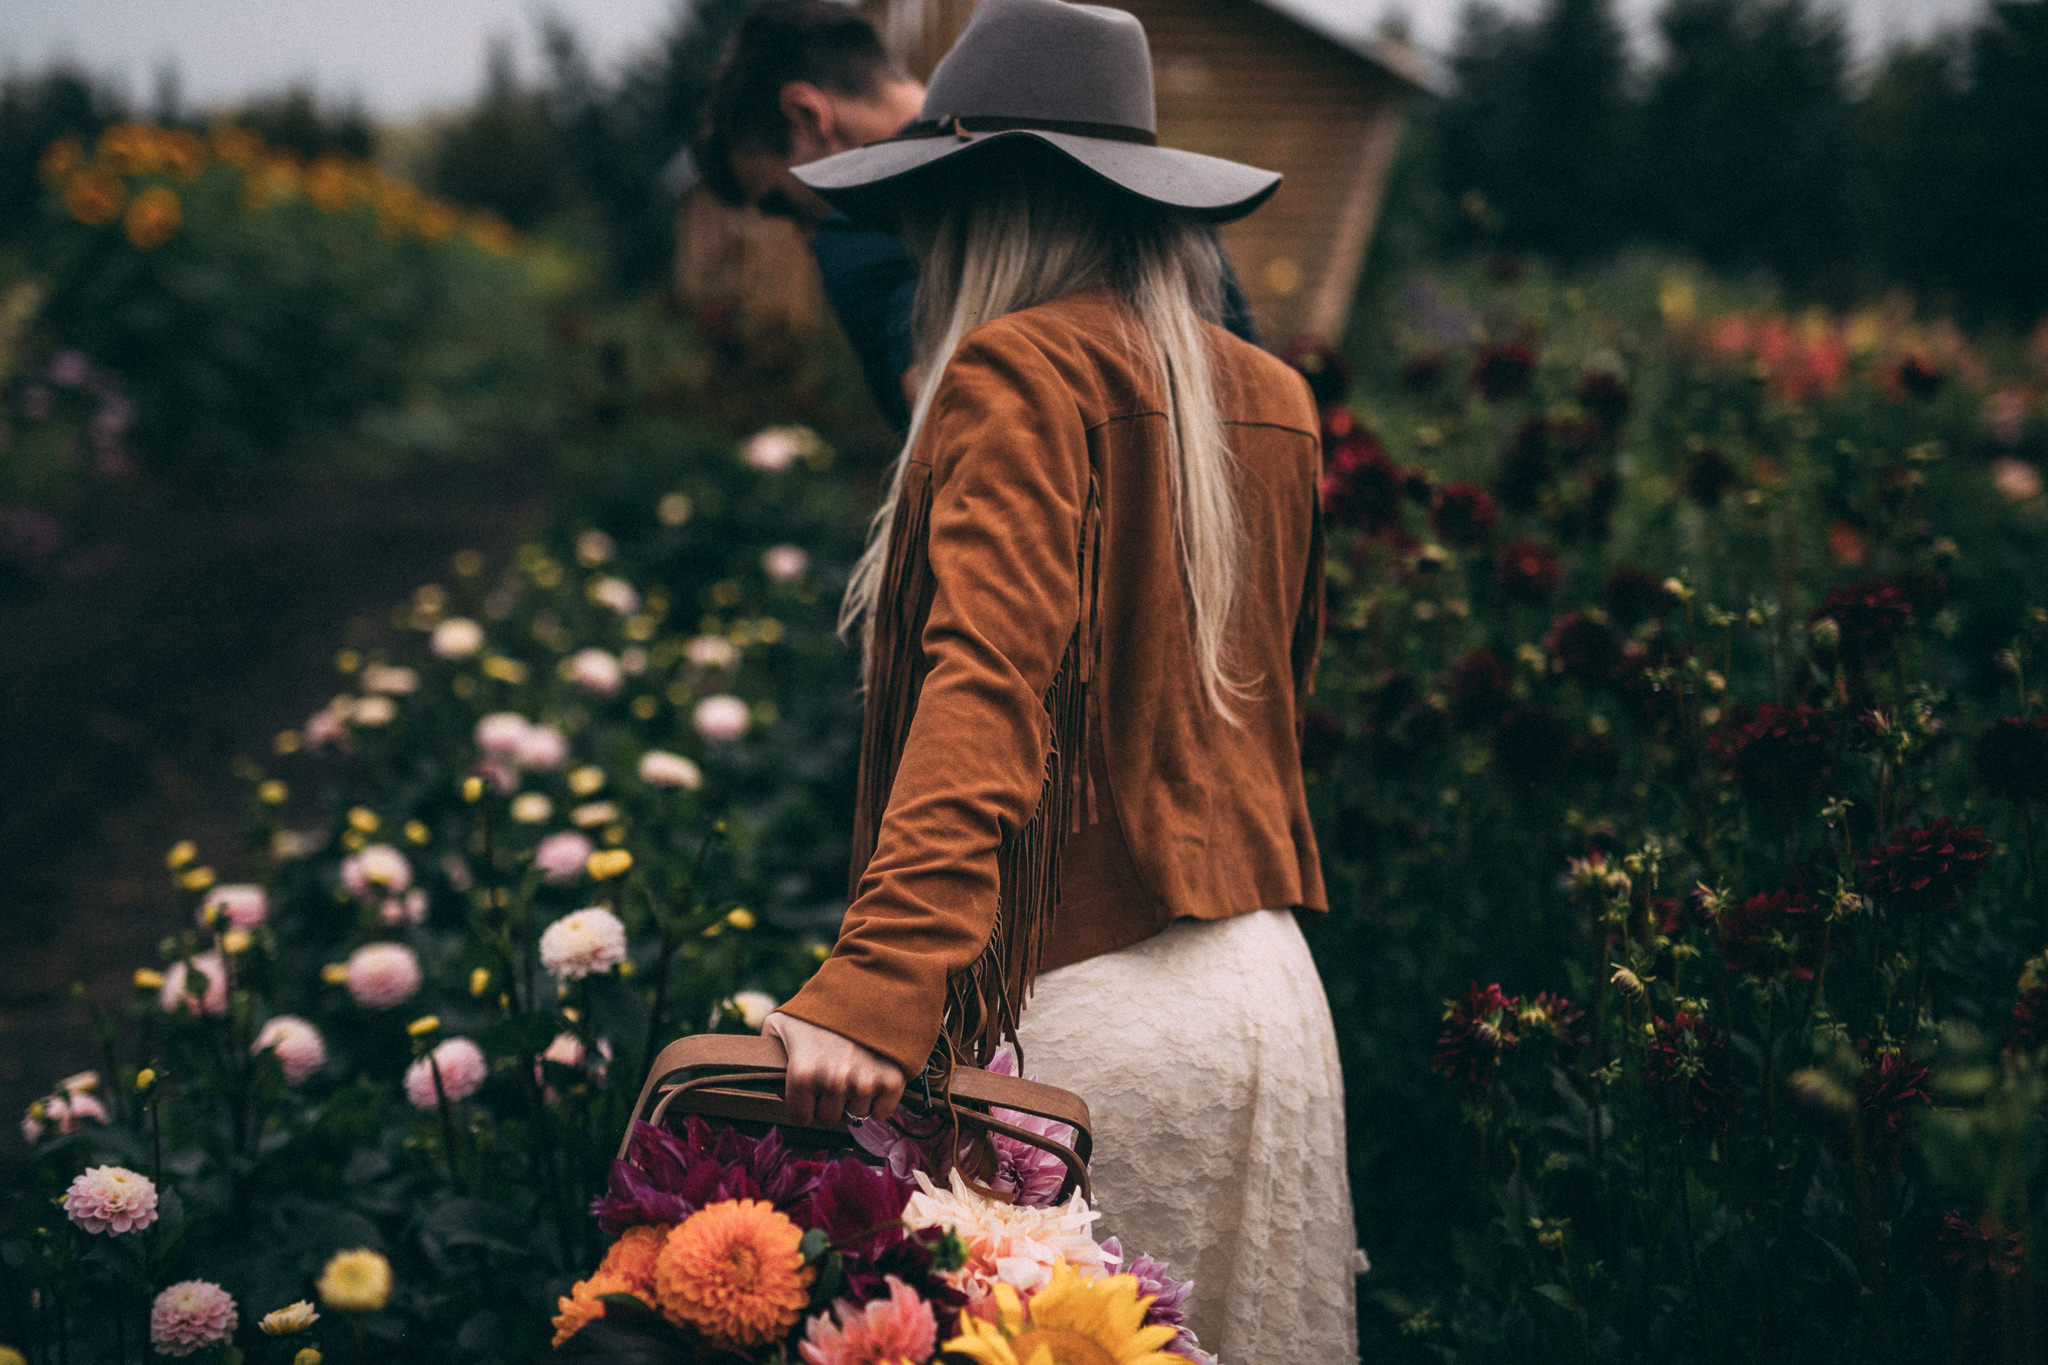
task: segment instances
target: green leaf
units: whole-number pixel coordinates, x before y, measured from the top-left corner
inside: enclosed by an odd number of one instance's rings
[[[492,1202],[478,1198],[458,1197],[445,1200],[433,1208],[421,1221],[421,1237],[443,1249],[464,1246],[472,1246],[520,1257],[532,1256],[534,1251],[528,1232],[509,1212]]]
[[[1534,1285],[1534,1292],[1540,1295],[1566,1311],[1572,1311],[1573,1307],[1570,1294],[1564,1286],[1553,1284]]]

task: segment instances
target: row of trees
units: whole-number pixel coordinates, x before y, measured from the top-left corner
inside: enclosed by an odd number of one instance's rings
[[[1872,73],[1856,78],[1839,10],[1808,0],[1669,0],[1658,19],[1664,55],[1648,68],[1632,63],[1614,0],[1548,0],[1537,16],[1517,20],[1482,2],[1469,7],[1452,62],[1458,90],[1428,120],[1435,160],[1433,180],[1449,239],[1585,262],[1634,241],[1678,247],[1721,269],[1769,269],[1801,291],[1841,300],[1877,284],[1901,284],[1941,296],[1977,318],[2029,323],[2048,307],[2048,255],[2039,246],[2048,210],[2048,4],[1993,0],[1972,28],[1890,52]]]

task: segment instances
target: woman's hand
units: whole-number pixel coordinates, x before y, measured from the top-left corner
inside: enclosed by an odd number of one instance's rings
[[[792,1122],[836,1127],[848,1119],[888,1119],[900,1100],[907,1080],[902,1070],[890,1060],[835,1032],[776,1011],[763,1022],[762,1034],[780,1040],[787,1055],[785,1101]]]

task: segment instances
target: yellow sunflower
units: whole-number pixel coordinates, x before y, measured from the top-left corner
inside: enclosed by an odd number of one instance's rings
[[[729,1200],[708,1205],[674,1227],[666,1237],[654,1265],[655,1288],[661,1309],[673,1322],[695,1328],[721,1347],[751,1347],[767,1344],[789,1333],[807,1305],[816,1267],[805,1265],[800,1248],[803,1231],[766,1201]]]
[[[1180,1358],[1159,1349],[1179,1335],[1177,1328],[1165,1324],[1142,1326],[1150,1298],[1139,1298],[1136,1277],[1119,1275],[1085,1281],[1062,1259],[1054,1264],[1051,1281],[1025,1306],[1011,1285],[999,1283],[995,1288],[997,1320],[989,1323],[962,1313],[960,1334],[942,1348],[982,1365],[1182,1365]]]

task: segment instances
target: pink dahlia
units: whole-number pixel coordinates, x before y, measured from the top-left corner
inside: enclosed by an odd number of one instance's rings
[[[221,1016],[226,1014],[228,1005],[228,979],[226,963],[218,950],[211,949],[175,963],[167,969],[159,994],[160,1005],[167,1012],[188,1012],[196,1015]],[[194,971],[204,980],[203,988],[196,988],[191,978]]]
[[[801,580],[809,570],[809,556],[802,547],[791,544],[778,544],[767,549],[762,556],[761,563],[764,574],[772,583],[785,584]]]
[[[601,907],[590,907],[563,917],[547,927],[539,941],[540,958],[545,969],[562,981],[610,971],[625,959],[627,946],[623,923],[610,911]]]
[[[343,860],[340,869],[341,880],[350,893],[360,898],[368,898],[377,893],[393,895],[404,893],[410,886],[413,878],[411,866],[403,854],[393,847],[385,844],[372,844]]]
[[[479,720],[474,729],[474,742],[485,756],[516,761],[521,745],[531,725],[525,718],[515,713],[504,712],[487,715]]]
[[[745,701],[729,694],[717,694],[702,699],[693,710],[692,721],[695,728],[704,739],[715,742],[737,741],[746,731],[751,721]]]
[[[326,1064],[327,1054],[322,1036],[314,1025],[296,1015],[278,1015],[266,1021],[251,1046],[252,1056],[269,1050],[276,1055],[287,1083],[295,1086],[301,1084]]]
[[[347,960],[345,985],[352,999],[365,1008],[390,1008],[411,998],[420,989],[422,974],[417,957],[410,948],[400,944],[378,942],[364,945],[353,952]]]
[[[576,880],[583,875],[588,859],[595,846],[587,836],[575,831],[562,831],[542,839],[535,849],[534,861],[546,882],[559,883]]]
[[[534,771],[549,771],[560,767],[568,760],[568,741],[559,729],[549,725],[528,726],[518,744],[515,757],[521,767]]]
[[[739,662],[739,649],[723,636],[701,635],[691,639],[686,648],[687,659],[695,666],[708,669],[730,669]]]
[[[475,1094],[488,1076],[489,1065],[479,1045],[466,1038],[456,1037],[443,1041],[428,1055],[415,1060],[406,1071],[403,1084],[408,1099],[418,1110],[431,1111],[438,1107],[434,1071],[439,1070],[440,1090],[451,1104],[459,1102]]]
[[[262,887],[249,884],[216,885],[207,894],[198,913],[201,927],[207,927],[209,912],[217,907],[226,927],[249,930],[266,922],[268,908],[267,897]]]
[[[153,1180],[125,1167],[106,1165],[89,1168],[76,1177],[60,1200],[72,1222],[88,1233],[118,1235],[147,1228],[158,1219],[158,1192]]]
[[[936,1321],[932,1306],[894,1275],[885,1277],[890,1296],[861,1305],[845,1298],[836,1302],[830,1312],[817,1314],[808,1321],[805,1339],[799,1343],[800,1354],[807,1365],[890,1365],[927,1360],[936,1348]]]
[[[664,750],[650,750],[641,757],[638,766],[638,774],[642,781],[651,786],[664,788],[699,789],[703,782],[702,770],[689,758]]]
[[[153,1302],[150,1321],[151,1341],[161,1353],[172,1356],[185,1356],[228,1341],[238,1322],[238,1310],[232,1297],[218,1284],[196,1279],[175,1283],[161,1292]]]
[[[602,698],[610,698],[618,693],[623,683],[623,672],[619,659],[606,651],[594,648],[585,648],[571,657],[567,665],[568,676],[575,685],[587,692]]]

